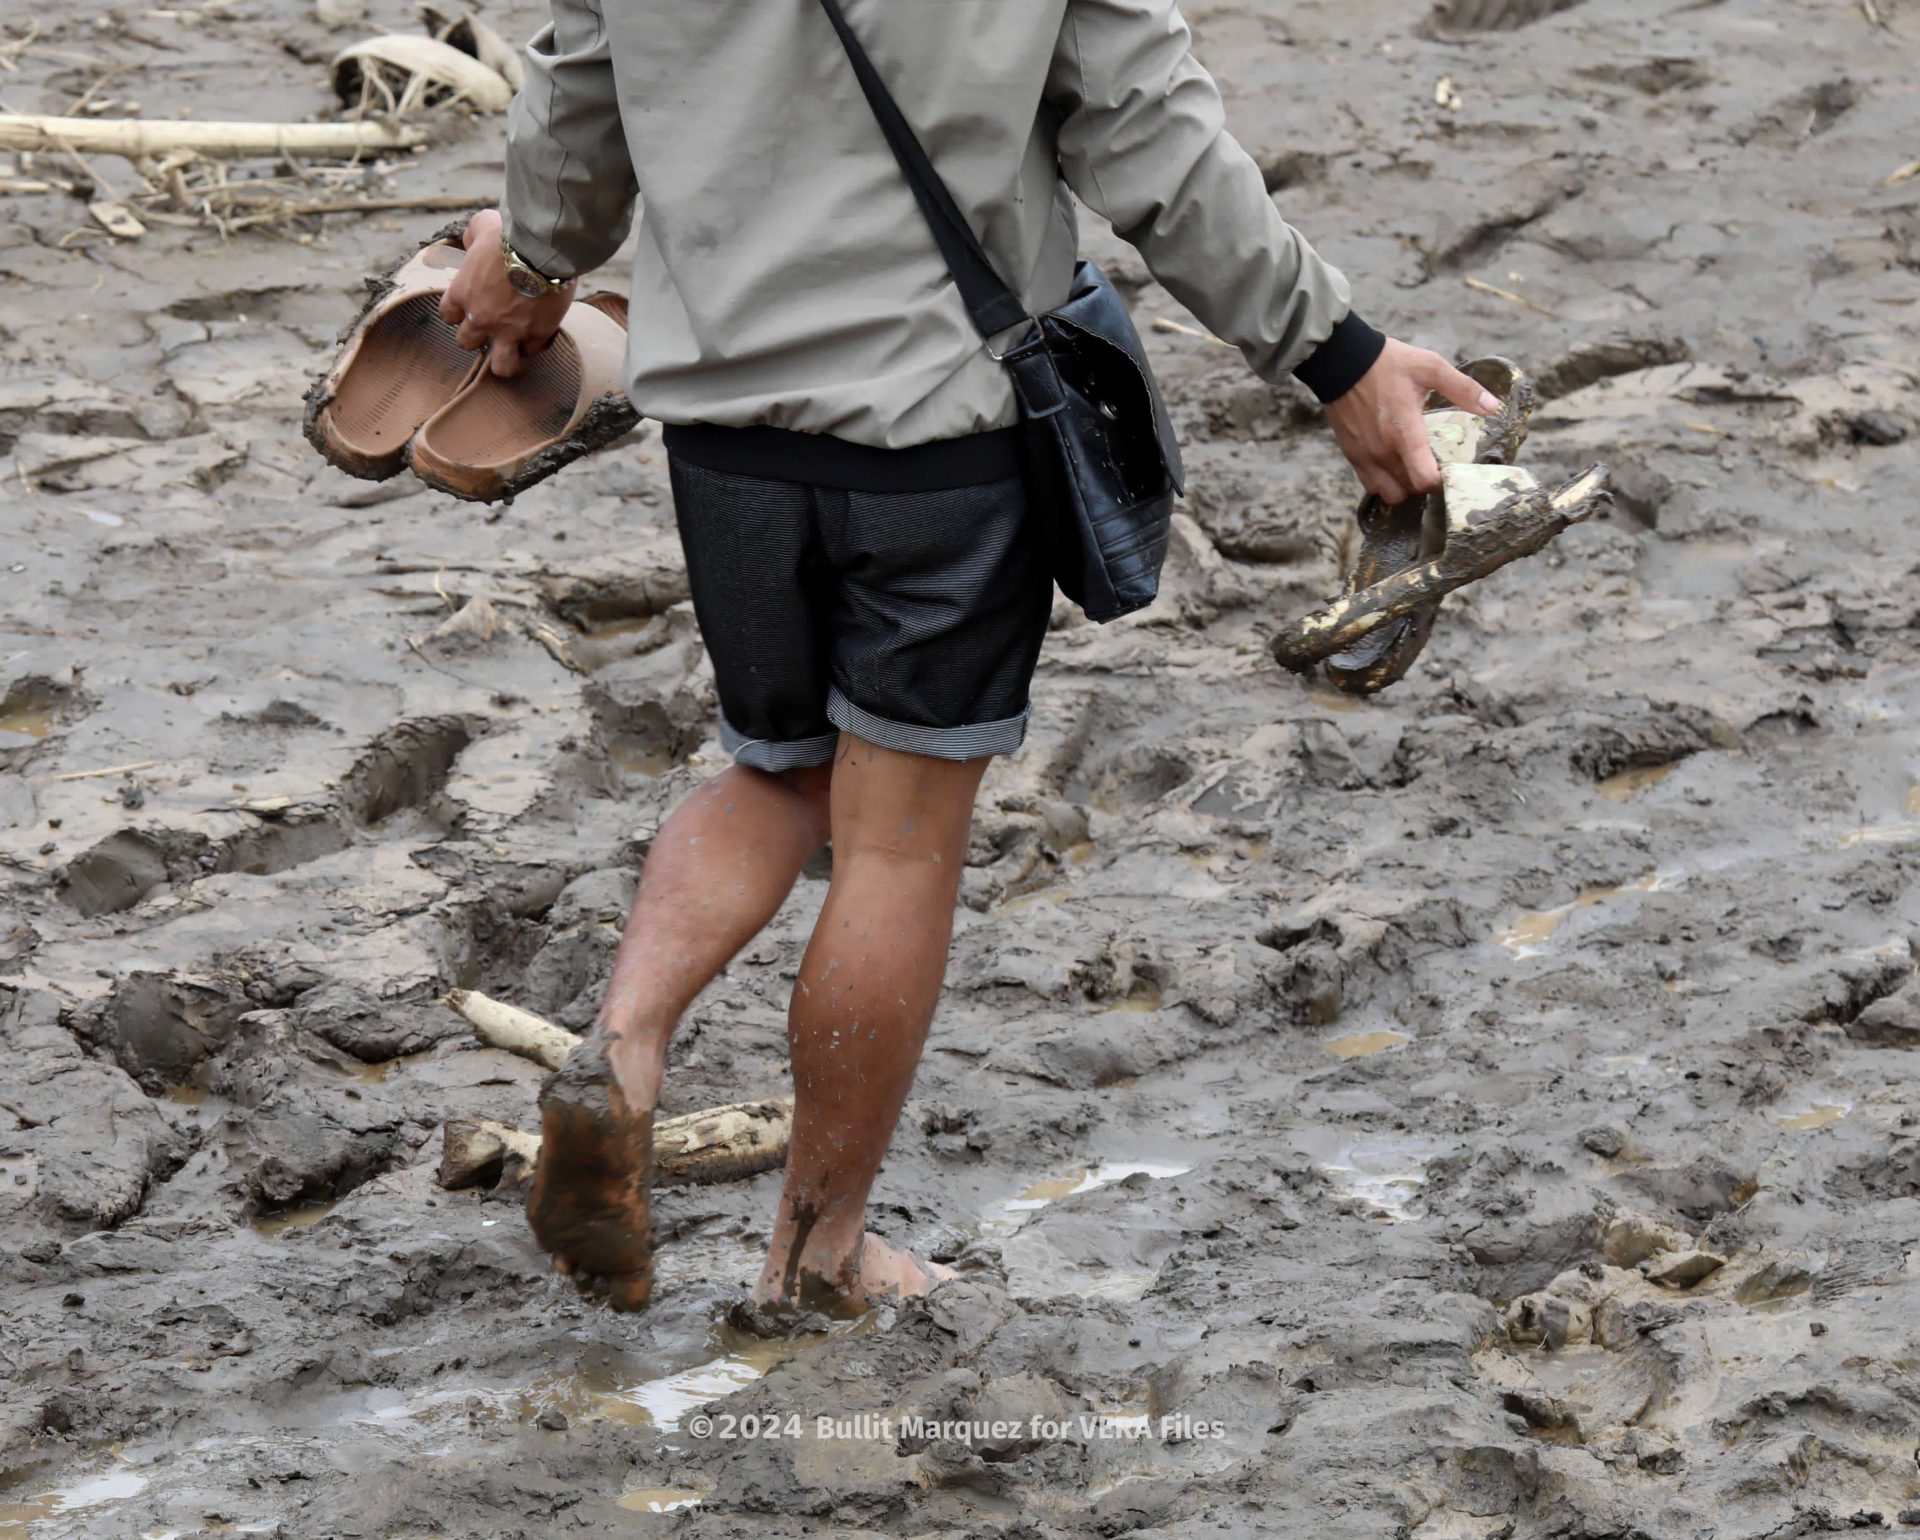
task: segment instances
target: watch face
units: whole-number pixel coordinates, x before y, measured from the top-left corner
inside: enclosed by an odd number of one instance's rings
[[[545,295],[547,288],[536,276],[522,269],[509,267],[507,274],[510,283],[517,292],[529,298],[539,298]]]

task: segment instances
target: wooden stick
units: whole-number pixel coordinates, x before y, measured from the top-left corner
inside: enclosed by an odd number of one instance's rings
[[[107,777],[153,768],[157,762],[149,760],[91,770],[67,772],[54,775],[48,779],[55,782],[68,782],[92,778]]]
[[[477,991],[451,989],[441,1002],[468,1021],[483,1041],[532,1060],[551,1070],[559,1069],[580,1039],[574,1034],[531,1013],[493,999]]]
[[[1446,546],[1438,556],[1334,602],[1284,627],[1269,644],[1272,655],[1283,667],[1301,673],[1343,649],[1374,628],[1543,547],[1561,531],[1597,511],[1606,499],[1607,469],[1597,465],[1554,490],[1539,489],[1511,496],[1482,517],[1448,533]]]
[[[1553,319],[1561,319],[1559,313],[1524,296],[1467,275],[1462,282],[1471,289],[1526,308]]]
[[[654,1184],[663,1186],[713,1183],[749,1177],[783,1165],[791,1135],[793,1100],[790,1096],[756,1102],[729,1104],[666,1120],[654,1128]],[[452,1120],[443,1125],[443,1152],[438,1184],[450,1190],[530,1175],[539,1160],[541,1136],[488,1120]]]
[[[426,126],[369,121],[337,123],[198,122],[127,119],[78,120],[61,117],[0,113],[0,150],[39,151],[69,148],[78,152],[106,153],[134,158],[184,150],[211,157],[308,155],[346,158],[376,150],[411,149],[432,143],[433,131]]]
[[[1234,345],[1211,333],[1165,317],[1156,317],[1152,323],[1152,329],[1159,332],[1184,336],[1211,343],[1221,347],[1233,349]]]

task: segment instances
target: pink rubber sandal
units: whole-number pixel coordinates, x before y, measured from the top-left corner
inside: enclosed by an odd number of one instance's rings
[[[624,395],[627,304],[619,295],[600,293],[572,305],[551,343],[516,375],[505,379],[483,368],[414,434],[408,458],[416,474],[431,486],[465,500],[505,501],[583,455],[626,434],[640,419]]]
[[[304,431],[311,444],[331,463],[352,476],[377,480],[389,478],[406,466],[408,445],[419,427],[471,382],[480,364],[476,354],[457,345],[455,328],[439,318],[440,301],[466,258],[458,226],[448,226],[401,264],[387,280],[369,280],[374,292],[360,314],[342,334],[342,346],[330,368],[307,392]]]

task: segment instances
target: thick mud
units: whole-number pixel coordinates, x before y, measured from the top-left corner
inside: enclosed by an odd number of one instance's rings
[[[820,1337],[769,1346],[726,1324],[759,1262],[778,1178],[661,1192],[654,1304],[631,1319],[587,1307],[543,1268],[513,1190],[439,1191],[438,1127],[455,1115],[533,1126],[534,1067],[475,1044],[436,996],[466,985],[584,1025],[656,821],[720,757],[654,432],[646,428],[491,514],[402,481],[370,487],[325,468],[300,438],[300,399],[373,262],[445,221],[444,213],[339,221],[300,239],[156,227],[137,244],[96,235],[73,197],[0,189],[0,1305],[0,1531],[37,1537],[735,1535],[1781,1536],[1920,1524],[1920,983],[1916,361],[1920,356],[1920,179],[1887,180],[1915,155],[1912,68],[1920,14],[1904,1],[1452,5],[1436,22],[1416,0],[1200,4],[1190,14],[1279,201],[1349,273],[1371,320],[1454,355],[1509,354],[1544,386],[1526,461],[1547,476],[1606,459],[1622,489],[1614,513],[1447,601],[1424,661],[1365,704],[1276,671],[1264,645],[1277,620],[1337,592],[1351,487],[1305,398],[1259,385],[1207,340],[1104,231],[1089,241],[1130,290],[1186,439],[1193,482],[1157,608],[1105,629],[1059,614],[1025,751],[992,771],[976,828],[945,1006],[876,1200],[875,1227],[963,1270],[926,1302]],[[103,8],[53,0],[0,50],[7,107],[139,102],[143,114],[284,118],[323,111],[332,33],[291,0]],[[783,1011],[825,863],[687,1021],[675,1045],[666,1114],[783,1089]],[[500,124],[487,120],[400,169],[396,192],[494,194]],[[516,0],[488,16],[524,34],[538,7]]]

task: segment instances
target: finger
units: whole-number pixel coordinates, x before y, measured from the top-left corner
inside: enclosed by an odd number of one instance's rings
[[[466,317],[465,307],[454,295],[453,291],[450,287],[443,295],[439,308],[440,318],[449,325],[458,327]]]
[[[1394,506],[1408,499],[1407,490],[1391,475],[1377,468],[1362,474],[1362,483],[1366,490],[1377,496],[1388,506]]]
[[[1458,369],[1436,357],[1425,383],[1457,408],[1490,416],[1500,411],[1502,404],[1498,397]]]
[[[462,348],[471,351],[477,351],[483,348],[488,340],[488,330],[468,315],[461,322],[456,333],[456,344]]]
[[[1400,477],[1413,492],[1422,493],[1436,490],[1440,484],[1440,471],[1423,426],[1417,418],[1413,429],[1403,435],[1401,446],[1401,461]]]
[[[494,375],[501,378],[509,378],[520,373],[524,363],[520,346],[504,340],[497,340],[489,352],[488,365]]]

